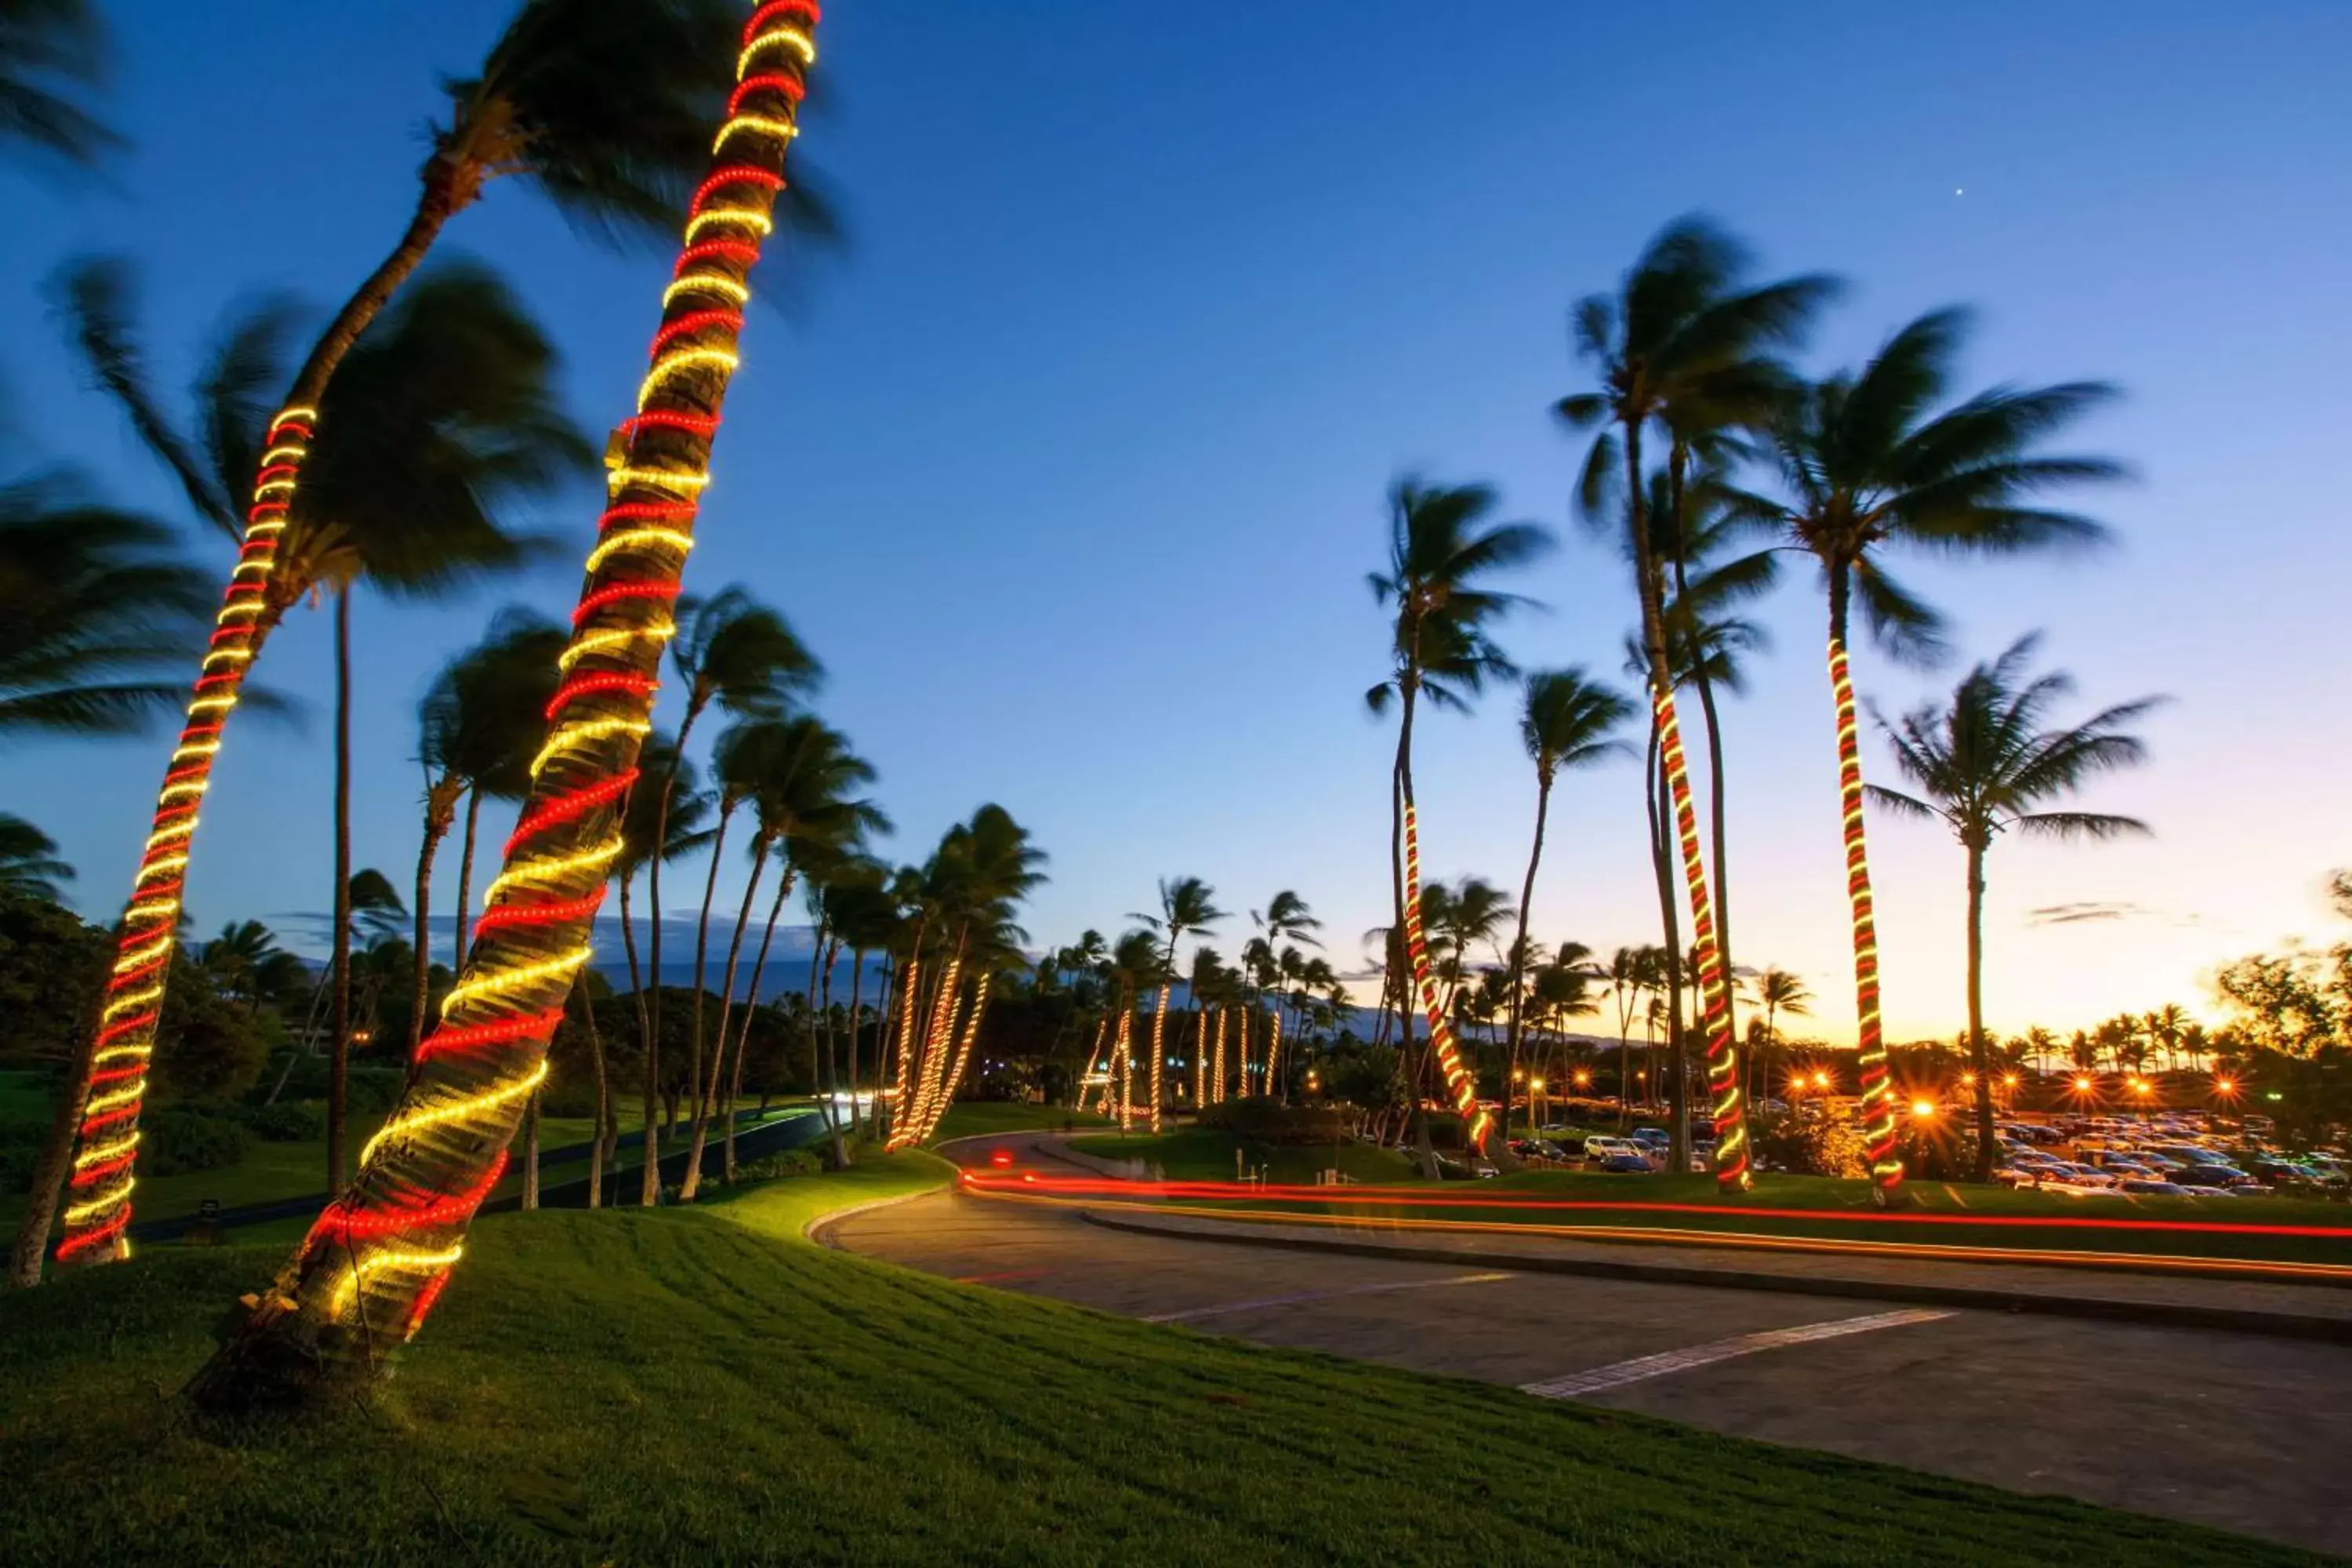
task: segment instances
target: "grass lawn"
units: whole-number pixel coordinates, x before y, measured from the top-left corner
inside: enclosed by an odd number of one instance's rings
[[[1409,1156],[1399,1152],[1350,1142],[1337,1145],[1278,1146],[1222,1130],[1181,1129],[1158,1137],[1088,1136],[1074,1141],[1074,1148],[1107,1159],[1142,1159],[1158,1163],[1171,1181],[1232,1181],[1235,1178],[1237,1151],[1250,1171],[1263,1169],[1269,1183],[1311,1184],[1323,1171],[1337,1168],[1359,1182],[1390,1184],[1418,1180],[1417,1169]]]
[[[931,1142],[935,1143],[961,1137],[1035,1131],[1061,1131],[1066,1125],[1084,1130],[1111,1125],[1103,1118],[1092,1113],[1079,1115],[1063,1107],[1009,1101],[962,1101],[952,1104],[944,1114]]]
[[[2170,1254],[2352,1265],[2352,1239],[2285,1234],[2297,1226],[2352,1229],[2352,1207],[2338,1204],[2273,1198],[2070,1197],[2022,1190],[1921,1181],[1906,1184],[1910,1205],[1892,1217],[1875,1214],[1867,1181],[1767,1174],[1746,1197],[1723,1199],[1708,1175],[1631,1175],[1533,1170],[1513,1177],[1423,1190],[1446,1206],[1433,1209],[1419,1193],[1396,1203],[1349,1205],[1345,1212],[1377,1217],[1435,1215],[1476,1224],[1636,1226],[1995,1247]],[[2150,1228],[2014,1226],[1996,1222],[2015,1217],[2133,1222],[2163,1221],[2243,1226],[2247,1231],[2221,1233]],[[1548,1202],[1694,1205],[1688,1211],[1504,1206]],[[1290,1201],[1236,1199],[1243,1207],[1328,1210],[1331,1206],[1303,1198]],[[1802,1210],[1810,1213],[1778,1216],[1755,1210]]]
[[[220,1310],[278,1260],[274,1249],[167,1250],[0,1300],[0,1454],[15,1506],[0,1510],[0,1563],[212,1564],[547,1563],[1413,1563],[1927,1564],[2156,1562],[2177,1565],[2312,1563],[2316,1558],[2208,1531],[1518,1395],[1510,1391],[1204,1338],[918,1275],[800,1243],[799,1229],[816,1212],[941,1181],[940,1163],[912,1154],[830,1177],[788,1178],[694,1209],[495,1215],[476,1227],[465,1267],[399,1374],[369,1405],[291,1427],[210,1430],[163,1394],[200,1364]]]

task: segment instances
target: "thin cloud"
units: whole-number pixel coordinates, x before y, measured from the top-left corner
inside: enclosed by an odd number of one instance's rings
[[[2035,926],[2070,924],[2145,918],[2152,912],[2138,905],[2128,902],[2078,901],[2038,908],[2028,911],[2027,923]]]

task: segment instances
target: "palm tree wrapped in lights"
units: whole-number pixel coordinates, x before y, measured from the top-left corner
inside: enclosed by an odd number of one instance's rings
[[[777,0],[752,14],[737,64],[738,84],[698,192],[635,416],[621,427],[607,511],[589,560],[547,741],[533,766],[535,784],[477,926],[471,957],[421,1053],[415,1081],[363,1152],[358,1178],[318,1221],[276,1281],[248,1305],[191,1392],[215,1408],[311,1403],[373,1376],[418,1329],[462,1257],[467,1223],[499,1179],[525,1103],[547,1076],[545,1051],[571,984],[590,956],[585,939],[620,842],[615,822],[649,724],[654,688],[735,355],[749,275],[767,234],[814,48],[814,0]]]
[[[1367,704],[1376,715],[1397,704],[1401,723],[1391,781],[1391,872],[1396,920],[1412,986],[1430,1028],[1429,1050],[1438,1064],[1445,1094],[1464,1122],[1471,1145],[1484,1150],[1492,1121],[1478,1105],[1474,1074],[1461,1059],[1432,968],[1423,924],[1419,837],[1412,769],[1412,747],[1418,702],[1424,697],[1437,708],[1465,709],[1489,679],[1517,673],[1489,634],[1488,627],[1523,600],[1484,584],[1495,575],[1528,563],[1550,548],[1551,535],[1531,523],[1485,524],[1498,498],[1485,486],[1438,487],[1405,477],[1391,489],[1389,561],[1369,582],[1379,603],[1393,606],[1391,675],[1367,692]],[[1434,1174],[1425,1124],[1418,1110],[1420,1072],[1410,1071],[1425,1172]]]

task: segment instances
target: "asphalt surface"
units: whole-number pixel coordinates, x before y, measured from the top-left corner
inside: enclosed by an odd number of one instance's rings
[[[941,1194],[845,1218],[826,1237],[844,1248],[939,1275],[1216,1334],[1528,1389],[1532,1394],[1650,1414],[1750,1438],[1858,1456],[2029,1492],[2059,1494],[2352,1556],[2342,1456],[2352,1449],[2352,1347],[2259,1336],[1798,1296],[1738,1289],[1576,1278],[1182,1240],[1105,1230],[1068,1210]],[[969,1140],[943,1152],[975,1165],[1003,1144],[1042,1170],[1060,1164],[1029,1138]]]

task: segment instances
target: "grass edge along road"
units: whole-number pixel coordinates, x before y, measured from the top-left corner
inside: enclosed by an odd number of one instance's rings
[[[1841,1250],[1938,1248],[1944,1260],[1993,1253],[1992,1261],[2063,1261],[2058,1254],[2093,1254],[2077,1261],[2188,1259],[2182,1268],[2202,1268],[2208,1260],[2277,1265],[2305,1282],[2352,1284],[2352,1211],[2347,1205],[2274,1198],[2083,1198],[1922,1181],[1906,1184],[1906,1208],[1889,1214],[1873,1206],[1868,1182],[1766,1173],[1745,1196],[1725,1198],[1708,1176],[1626,1175],[1541,1171],[1477,1182],[1377,1184],[1326,1188],[1310,1184],[1337,1152],[1341,1171],[1356,1175],[1365,1149],[1298,1147],[1244,1152],[1245,1162],[1268,1168],[1267,1189],[1232,1184],[1234,1135],[1190,1129],[1159,1138],[1079,1138],[1072,1147],[1108,1157],[1146,1159],[1166,1170],[1168,1185],[1142,1190],[1104,1188],[1101,1197],[1172,1198],[1207,1217],[1297,1217],[1318,1223],[1554,1235],[1566,1238],[1721,1245],[1819,1242]]]
[[[1459,1556],[1546,1563],[2023,1563],[2071,1557],[2211,1565],[2317,1563],[2310,1555],[2209,1531],[1520,1395],[1509,1390],[1212,1339],[920,1275],[804,1243],[802,1228],[826,1211],[944,1184],[945,1163],[917,1153],[736,1191],[686,1210],[552,1211],[485,1218],[434,1328],[372,1405],[305,1426],[213,1432],[159,1395],[200,1364],[221,1305],[277,1261],[274,1248],[170,1249],[0,1300],[0,1457],[26,1506],[0,1511],[0,1562],[293,1564],[358,1552],[373,1563],[707,1561],[1226,1563],[1243,1560],[1404,1562]]]

